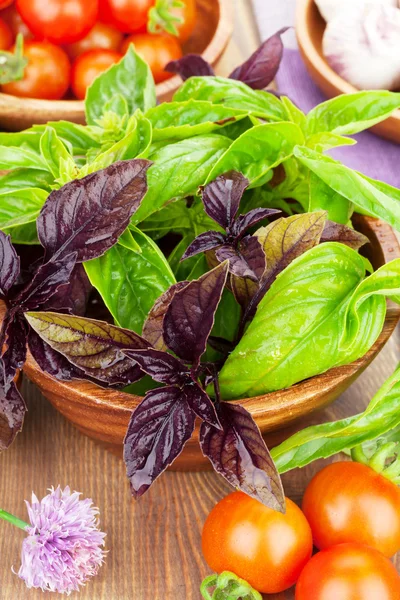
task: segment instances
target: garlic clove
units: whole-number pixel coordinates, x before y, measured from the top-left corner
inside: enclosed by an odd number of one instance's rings
[[[324,19],[328,22],[339,15],[341,12],[345,11],[347,12],[351,6],[351,10],[356,9],[362,10],[367,7],[373,7],[379,4],[393,7],[400,6],[400,0],[315,0],[319,10]]]
[[[341,76],[351,84],[360,89],[383,89],[394,90],[400,88],[400,9],[387,6],[380,5],[372,7],[366,7],[362,11],[353,8],[341,14],[327,24],[323,39],[323,52],[329,65]]]

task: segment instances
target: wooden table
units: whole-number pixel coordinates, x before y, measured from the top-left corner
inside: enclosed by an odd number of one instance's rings
[[[107,533],[108,558],[98,577],[89,583],[80,594],[81,600],[200,600],[199,583],[210,572],[201,555],[200,544],[202,524],[212,506],[232,489],[213,473],[165,473],[139,502],[132,501],[122,462],[79,433],[59,415],[29,382],[25,381],[22,389],[29,408],[23,433],[19,435],[14,445],[0,456],[0,506],[22,518],[26,515],[23,499],[29,499],[32,489],[39,496],[43,496],[50,485],[68,485],[82,492],[85,497],[92,497],[101,512],[101,526]],[[400,359],[400,331],[398,329],[381,354],[353,386],[331,407],[314,417],[315,422],[336,419],[361,411],[375,392],[394,369]],[[20,551],[23,533],[2,522],[0,540],[0,600],[43,600],[42,591],[27,590],[24,584],[11,571],[11,565],[18,570]],[[256,43],[256,34],[246,0],[236,0],[240,30],[236,35],[236,41],[241,41],[243,54],[248,55]],[[302,470],[289,473],[283,477],[287,495],[298,502],[309,479],[322,466],[320,462]],[[270,597],[269,600],[294,600],[293,591]],[[231,56],[240,54],[236,45],[231,50]]]

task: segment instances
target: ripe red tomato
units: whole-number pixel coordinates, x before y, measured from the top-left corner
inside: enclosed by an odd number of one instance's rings
[[[142,31],[146,31],[149,10],[155,5],[155,0],[99,0],[100,12],[100,17],[102,21],[115,27],[125,33],[134,33]]]
[[[312,555],[312,537],[310,528],[300,509],[287,498],[287,512],[283,514],[270,509],[241,492],[234,492],[219,502],[210,513],[205,523],[202,536],[202,549],[205,559],[212,570],[218,573],[228,570],[249,582],[252,587],[263,593],[279,593],[291,587],[297,580],[303,568]]]
[[[184,4],[183,8],[175,8],[171,10],[171,13],[182,18],[184,22],[180,23],[175,23],[179,33],[179,39],[182,44],[186,42],[190,37],[192,33],[195,26],[196,20],[196,0],[183,0]]]
[[[13,35],[11,30],[9,26],[4,20],[0,18],[0,50],[6,50],[10,48],[13,42]]]
[[[14,0],[0,0],[0,10],[5,8],[9,6],[13,3]]]
[[[14,37],[16,37],[18,33],[21,33],[25,39],[30,39],[34,37],[32,33],[22,19],[21,15],[19,13],[16,9],[15,5],[13,5],[1,11],[0,16],[9,26],[12,32]]]
[[[122,53],[125,54],[130,44],[133,43],[136,51],[149,65],[156,83],[159,83],[173,76],[173,74],[166,72],[164,68],[168,62],[182,58],[182,50],[176,38],[168,34],[153,35],[144,33],[133,35],[126,38],[122,44],[121,49]]]
[[[71,81],[72,90],[78,99],[84,99],[86,94],[87,89],[99,75],[122,58],[122,54],[109,50],[91,50],[78,57],[73,64],[72,70]]]
[[[75,59],[82,54],[90,50],[100,49],[104,49],[117,51],[121,44],[123,38],[123,34],[113,27],[101,22],[97,22],[95,25],[85,37],[77,42],[67,45],[65,49],[71,59]]]
[[[354,462],[338,462],[325,467],[311,481],[304,494],[302,509],[310,524],[313,534],[314,543],[320,550],[345,542],[361,543],[375,548],[388,557],[393,556],[400,548],[400,491],[394,484],[365,465]]]
[[[17,0],[16,5],[18,10],[28,27],[38,39],[44,39],[57,44],[65,44],[74,42],[83,38],[90,30],[94,26],[98,16],[98,0]]]
[[[6,84],[2,86],[2,91],[5,93],[23,97],[57,100],[63,97],[68,89],[70,80],[70,65],[68,57],[62,49],[48,42],[26,41],[24,47],[24,54],[28,59],[28,64],[25,70],[23,79]]]
[[[319,552],[308,562],[301,574],[296,587],[295,600],[400,600],[400,578],[393,564],[385,557],[374,549],[366,546],[354,544],[342,544]]]

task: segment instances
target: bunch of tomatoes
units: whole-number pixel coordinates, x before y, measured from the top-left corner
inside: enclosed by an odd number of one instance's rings
[[[193,31],[196,15],[196,0],[185,0],[177,3],[171,2],[171,12],[178,36],[165,33],[152,34],[147,31],[149,12],[156,5],[156,0],[0,0],[0,50],[11,50],[19,32],[24,38],[24,55],[28,60],[23,79],[2,85],[2,92],[18,96],[57,100],[63,98],[71,91],[76,98],[83,99],[89,86],[97,76],[122,58],[131,43],[135,45],[136,52],[149,63],[156,84],[172,76],[163,69],[167,63],[182,57],[182,47]],[[168,0],[158,0],[168,4]]]
[[[241,492],[234,492],[219,502],[209,515],[204,526],[202,540],[203,553],[208,564],[216,572],[230,571],[246,581],[257,591],[269,594],[282,592],[296,584],[295,600],[400,600],[400,577],[390,559],[400,548],[400,490],[395,484],[366,465],[354,462],[338,462],[328,466],[317,474],[306,489],[301,510],[288,498],[286,514],[273,511]],[[312,557],[313,545],[321,551]]]

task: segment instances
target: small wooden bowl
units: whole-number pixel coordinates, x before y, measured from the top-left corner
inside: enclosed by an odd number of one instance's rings
[[[270,445],[278,443],[287,436],[287,432],[276,431],[320,408],[330,404],[349,387],[380,351],[391,335],[400,317],[400,306],[389,303],[387,315],[382,333],[366,355],[352,364],[332,369],[323,374],[297,384],[288,389],[239,401],[251,413]],[[78,381],[71,383],[59,381],[42,371],[29,353],[23,372],[35,383],[56,409],[77,427],[81,432],[102,443],[111,451],[121,454],[123,440],[132,410],[137,406],[141,398],[123,392],[104,389],[88,382]],[[381,221],[355,214],[354,222],[357,229],[369,237],[371,244],[367,247],[366,254],[376,268],[395,258],[400,257],[400,247],[392,228]],[[209,461],[203,457],[198,442],[199,430],[197,426],[195,433],[173,466],[174,470],[201,470],[209,468]]]
[[[300,51],[308,71],[314,81],[329,98],[346,93],[353,93],[359,90],[337,74],[328,64],[322,52],[322,41],[326,24],[313,0],[298,0],[296,19],[296,32]],[[374,132],[380,136],[399,143],[400,139],[400,108],[390,117],[372,128]]]
[[[59,120],[67,120],[81,124],[85,123],[84,105],[83,101],[73,100],[65,100],[55,101],[15,97],[11,95],[0,93],[0,128],[11,131],[19,131],[34,125]],[[196,0],[198,17],[195,29],[191,37],[183,48],[185,54],[190,53],[202,54],[205,60],[215,66],[221,57],[232,35],[233,29],[233,12],[230,0]],[[180,76],[174,76],[156,86],[157,97],[160,102],[170,100],[174,93],[182,83]]]

